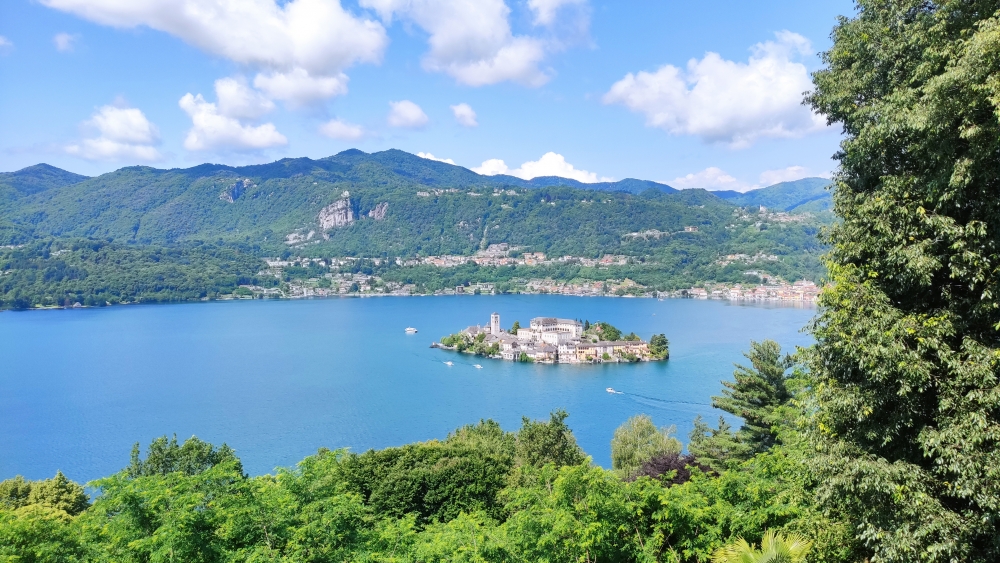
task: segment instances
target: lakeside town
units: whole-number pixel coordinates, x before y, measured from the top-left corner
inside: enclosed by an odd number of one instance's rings
[[[276,278],[276,286],[241,285],[233,294],[233,298],[303,298],[349,296],[404,296],[514,293],[525,294],[552,294],[572,296],[600,296],[707,299],[749,303],[764,303],[798,306],[813,306],[823,288],[810,280],[787,281],[759,270],[748,270],[743,274],[759,278],[760,284],[706,283],[693,287],[668,291],[657,291],[628,278],[603,280],[556,280],[549,278],[513,278],[503,283],[477,282],[430,290],[417,284],[386,280],[378,275],[349,271],[361,259],[350,257],[324,259],[295,257],[286,259],[272,258],[266,260],[267,268],[259,275]],[[429,265],[440,267],[455,267],[460,259],[483,265],[502,265],[488,262],[512,260],[527,266],[567,263],[577,259],[584,266],[608,266],[629,264],[630,257],[607,255],[595,260],[568,256],[550,260],[542,253],[525,253],[516,258],[499,255],[511,249],[505,245],[491,245],[492,251],[472,257],[433,256],[407,261],[396,259],[393,263],[400,266]],[[772,257],[764,255],[751,256],[739,254],[723,257],[727,261],[742,260],[747,262],[770,261]],[[293,269],[306,272],[303,277],[289,277],[286,272]],[[384,263],[383,259],[375,258],[370,261],[377,266]]]
[[[549,317],[538,317],[531,319],[528,328],[521,327],[517,321],[508,332],[501,328],[499,313],[493,313],[487,325],[470,326],[458,333],[447,336],[431,345],[436,348],[474,354],[490,358],[511,361],[549,363],[627,363],[665,360],[669,358],[669,343],[664,335],[654,335],[648,343],[633,333],[624,336],[620,330],[607,323],[599,322],[592,324],[587,321]]]

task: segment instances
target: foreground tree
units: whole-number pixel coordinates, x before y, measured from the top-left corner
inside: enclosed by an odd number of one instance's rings
[[[615,430],[611,443],[612,468],[617,471],[623,477],[627,478],[638,470],[648,461],[657,456],[670,453],[679,454],[684,446],[673,436],[676,431],[676,427],[669,427],[657,428],[652,419],[649,415],[641,414],[633,416]]]
[[[712,563],[797,563],[803,561],[812,544],[801,537],[793,534],[788,536],[777,535],[774,530],[768,530],[763,537],[760,549],[756,549],[741,537],[734,543],[718,550],[712,559]]]
[[[1000,35],[999,2],[979,0],[861,0],[856,17],[842,20],[833,32],[833,47],[823,55],[828,68],[816,73],[811,105],[845,130],[834,199],[841,222],[831,232],[830,272],[835,286],[824,294],[815,333],[818,342],[812,370],[818,378],[819,428],[826,454],[816,465],[824,472],[823,489],[829,504],[849,515],[874,560],[885,561],[1000,561],[1000,429],[1000,199]]]

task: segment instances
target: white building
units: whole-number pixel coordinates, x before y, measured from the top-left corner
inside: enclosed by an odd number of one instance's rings
[[[491,334],[495,336],[499,335],[502,331],[500,324],[500,315],[495,312],[491,314],[490,320]]]

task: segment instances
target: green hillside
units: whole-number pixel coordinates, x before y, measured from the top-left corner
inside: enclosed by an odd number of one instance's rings
[[[506,176],[481,176],[467,169],[394,150],[370,154],[353,149],[324,159],[299,158],[243,167],[206,164],[187,169],[128,167],[90,179],[43,165],[3,175],[10,197],[0,200],[0,246],[26,246],[0,252],[0,302],[48,304],[76,301],[108,302],[204,298],[253,281],[265,256],[294,255],[313,257],[409,258],[451,254],[470,255],[492,243],[507,243],[524,251],[592,259],[608,254],[629,256],[644,269],[620,273],[656,287],[670,288],[703,281],[742,281],[748,268],[791,279],[823,277],[819,229],[833,217],[828,213],[781,216],[760,209],[757,200],[773,210],[775,201],[797,202],[809,199],[808,182],[791,183],[739,196],[754,204],[722,199],[705,190],[675,190],[662,184],[633,180],[594,185],[550,178],[528,181]],[[597,272],[568,266],[544,274],[566,279],[594,277]],[[474,271],[469,279],[488,281],[536,274]],[[177,267],[165,270],[148,262],[161,260]],[[102,252],[89,252],[90,241],[100,243]],[[420,273],[427,287],[442,285]],[[246,256],[255,257],[257,266],[245,262]],[[430,277],[450,275],[438,269]],[[400,281],[414,277],[396,273]]]
[[[832,207],[832,197],[829,188],[831,180],[822,178],[805,178],[800,180],[780,183],[767,187],[742,193],[733,191],[712,192],[717,196],[738,206],[764,206],[770,209],[789,212],[798,211],[818,212],[828,210]]]

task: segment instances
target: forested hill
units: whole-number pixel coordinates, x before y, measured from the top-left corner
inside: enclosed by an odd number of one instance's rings
[[[354,149],[323,159],[300,158],[242,167],[206,164],[187,169],[162,170],[148,167],[128,167],[90,179],[41,164],[0,177],[0,244],[18,244],[56,236],[98,238],[120,243],[157,245],[199,241],[249,244],[272,250],[304,244],[336,253],[360,256],[471,253],[484,243],[507,242],[540,251],[591,255],[609,252],[646,254],[677,239],[686,227],[697,227],[699,233],[685,236],[715,246],[739,240],[745,229],[732,222],[736,200],[729,202],[702,190],[677,191],[667,185],[629,179],[614,183],[586,184],[563,178],[542,177],[527,181],[509,176],[482,176],[462,167],[426,159],[397,150],[368,154]],[[811,221],[791,222],[797,241],[791,249],[769,243],[753,250],[780,254],[815,246]],[[767,188],[773,200],[784,187]],[[751,205],[759,205],[749,194],[740,194]],[[656,231],[637,237],[629,234]]]

